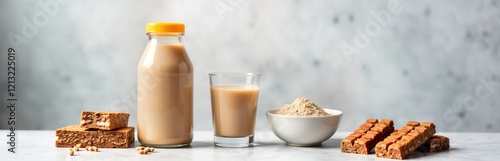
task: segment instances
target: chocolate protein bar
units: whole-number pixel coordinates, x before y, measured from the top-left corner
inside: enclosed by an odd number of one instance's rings
[[[429,122],[425,122],[421,123],[413,121],[410,121],[404,126],[399,130],[392,133],[386,138],[382,141],[377,144],[375,148],[375,152],[377,157],[389,158],[394,159],[399,159],[401,160],[405,158],[416,149],[422,145],[426,141],[432,137],[436,132],[434,123]]]
[[[82,147],[91,146],[96,146],[100,148],[128,148],[134,141],[134,127],[128,127],[112,130],[103,130],[95,129],[83,128],[78,125],[71,125],[63,128],[56,129],[56,135],[58,138],[55,143],[56,147],[72,147],[79,143]]]
[[[129,113],[123,112],[102,112],[86,111],[82,111],[81,116],[81,121],[80,126],[86,128],[95,128],[103,130],[110,130],[119,128],[123,128],[128,126]]]
[[[360,125],[354,132],[342,140],[341,145],[341,152],[360,154],[368,154],[375,146],[378,142],[383,140],[386,137],[393,132],[394,128],[394,124],[392,120],[382,119],[379,123],[377,119],[372,118],[367,120],[364,124]]]
[[[447,150],[451,147],[450,146],[449,138],[445,136],[439,135],[434,135],[422,145],[418,148],[419,151],[426,152],[435,152]]]

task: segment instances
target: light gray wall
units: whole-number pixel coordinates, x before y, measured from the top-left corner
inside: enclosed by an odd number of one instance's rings
[[[392,1],[379,1],[359,0],[351,1],[329,0],[310,1],[304,0],[236,0],[135,1],[99,0],[82,1],[72,0],[49,7],[51,16],[38,4],[56,0],[0,0],[0,89],[2,97],[2,108],[0,112],[0,125],[2,129],[7,127],[6,90],[6,55],[8,46],[17,50],[18,70],[17,87],[18,93],[17,124],[20,129],[53,129],[67,125],[79,123],[79,114],[82,109],[127,111],[132,113],[130,124],[136,126],[136,67],[147,40],[144,31],[144,24],[153,21],[183,21],[186,25],[185,43],[195,68],[194,121],[196,130],[212,130],[210,106],[208,72],[222,71],[231,72],[262,72],[262,81],[256,130],[269,130],[264,113],[267,109],[277,108],[299,96],[309,98],[322,107],[342,110],[344,114],[340,130],[345,131],[353,130],[368,117],[394,119],[398,128],[409,120],[432,121],[436,123],[439,131],[500,131],[500,66],[500,31],[500,1],[461,1],[395,1],[401,9],[391,10]],[[25,43],[15,46],[7,39],[10,32],[21,36],[24,24],[23,17],[33,23],[33,17],[42,15],[37,21],[43,22],[46,13],[48,22],[35,27],[38,31]],[[387,13],[390,17],[384,16],[381,22],[374,14]],[[349,45],[354,53],[350,54],[342,49]],[[365,33],[368,41],[359,41]]]

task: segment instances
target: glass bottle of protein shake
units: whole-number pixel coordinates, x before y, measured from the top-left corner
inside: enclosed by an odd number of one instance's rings
[[[193,90],[193,67],[182,42],[182,37],[184,34],[184,24],[172,22],[146,23],[146,32],[149,38],[149,41],[144,51],[137,68],[138,76],[138,120],[137,124],[138,138],[139,142],[144,146],[159,147],[182,147],[190,144],[193,137],[193,110],[192,106]]]

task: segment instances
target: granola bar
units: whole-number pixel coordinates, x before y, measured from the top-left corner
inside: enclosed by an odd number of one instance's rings
[[[84,128],[95,128],[103,130],[110,130],[119,128],[123,128],[128,126],[129,113],[123,112],[102,112],[86,111],[82,111],[81,116],[81,121],[80,126]]]
[[[56,147],[72,147],[79,143],[82,147],[91,146],[95,146],[101,148],[128,148],[134,141],[134,127],[128,127],[112,130],[103,130],[95,129],[83,128],[78,125],[71,125],[66,127],[60,128],[56,130],[56,135],[58,138],[55,144]]]
[[[447,150],[451,147],[450,146],[449,138],[445,136],[439,135],[434,135],[422,145],[418,148],[419,151],[426,152],[435,152]]]
[[[379,157],[395,159],[399,159],[401,160],[405,158],[411,153],[434,135],[436,131],[433,123],[429,122],[425,122],[421,123],[414,121],[410,121],[403,127],[399,130],[392,133],[386,138],[382,141],[377,144],[375,150],[376,156]]]
[[[381,141],[391,133],[392,133],[394,129],[394,125],[392,120],[384,119],[379,122],[377,119],[372,118],[367,120],[364,124],[360,125],[354,132],[342,140],[341,145],[341,152],[360,154],[368,154],[375,146],[379,141]]]

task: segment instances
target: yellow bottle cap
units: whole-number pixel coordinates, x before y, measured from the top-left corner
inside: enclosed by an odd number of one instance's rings
[[[184,33],[185,30],[184,25],[183,23],[175,22],[157,22],[153,23],[147,23],[146,26],[146,33],[160,33],[169,32],[180,33]]]

